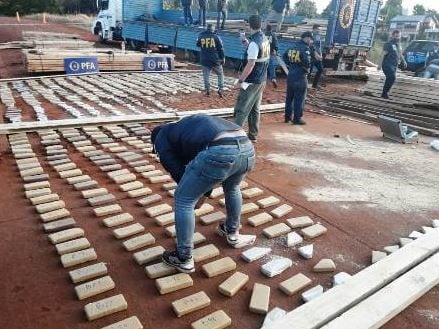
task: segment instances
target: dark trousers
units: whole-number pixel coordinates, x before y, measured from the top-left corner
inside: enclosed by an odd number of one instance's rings
[[[199,11],[198,24],[199,25],[206,26],[206,7],[200,7]]]
[[[382,96],[388,96],[388,94],[394,83],[396,79],[396,68],[395,68],[388,66],[384,66],[382,67],[383,71],[384,75],[385,73],[386,78],[383,89]]]
[[[186,25],[189,24],[193,24],[193,20],[191,6],[184,6],[183,8],[184,16],[184,20]]]
[[[225,22],[227,18],[227,10],[222,10],[218,12],[217,19],[217,30],[221,29],[219,28],[224,29],[225,27]],[[222,17],[222,22],[220,27],[220,21]]]
[[[323,66],[322,61],[314,61],[312,65],[316,68],[317,72],[315,74],[313,82],[312,87],[315,88],[317,87],[320,81],[321,77],[323,73]]]
[[[305,102],[307,91],[307,82],[305,78],[300,81],[297,80],[292,82],[289,76],[288,81],[286,100],[285,107],[285,121],[288,121],[292,119],[293,122],[298,122],[302,118],[304,109]],[[294,118],[293,116],[294,111]]]

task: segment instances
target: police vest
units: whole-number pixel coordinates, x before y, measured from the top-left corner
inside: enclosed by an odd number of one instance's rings
[[[253,34],[250,38],[250,42],[255,42],[258,46],[259,50],[255,65],[252,71],[245,81],[248,83],[255,83],[259,84],[266,81],[267,76],[267,72],[270,56],[270,43],[267,37],[260,31]],[[248,60],[248,55],[246,50],[244,57],[245,64]]]
[[[221,42],[217,35],[209,31],[205,31],[200,34],[198,43],[201,49],[200,57],[202,66],[212,67],[218,65],[220,62],[219,49],[223,48],[222,47]]]
[[[289,67],[289,76],[296,79],[300,79],[306,77],[307,73],[306,70],[310,68],[311,56],[310,49],[308,45],[301,40],[297,45],[287,50],[284,56],[285,61]]]

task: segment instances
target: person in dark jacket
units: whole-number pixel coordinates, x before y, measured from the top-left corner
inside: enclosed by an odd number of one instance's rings
[[[271,22],[276,24],[276,32],[280,32],[284,19],[285,15],[290,11],[290,0],[272,0],[271,9],[267,16],[265,25],[266,24]]]
[[[397,69],[399,64],[402,63],[403,67],[407,67],[407,64],[402,53],[401,44],[400,46],[401,35],[400,31],[394,30],[392,33],[392,37],[390,41],[384,44],[384,48],[382,57],[381,66],[378,66],[378,70],[382,69],[386,77],[381,97],[385,99],[389,98],[388,94],[392,87],[396,79],[396,75]]]
[[[312,87],[314,88],[318,88],[321,77],[323,73],[323,68],[322,45],[322,41],[320,31],[320,25],[318,24],[314,24],[313,27],[313,43],[311,48],[312,66],[316,68],[316,73],[314,77]]]
[[[285,123],[291,123],[301,125],[307,124],[302,119],[305,102],[307,91],[307,76],[310,71],[311,59],[311,51],[309,45],[311,44],[313,36],[311,32],[304,32],[301,36],[301,41],[286,51],[283,57],[285,62],[288,66],[289,70],[287,81],[287,91],[285,109]],[[292,119],[293,113],[293,107],[294,109],[294,116]]]
[[[272,31],[272,27],[269,23],[266,27],[266,31],[265,34],[268,39],[270,43],[270,58],[267,72],[268,74],[267,78],[270,80],[275,88],[278,86],[276,76],[276,71],[278,64],[277,54],[278,50],[278,42],[276,34]]]
[[[221,118],[207,115],[195,115],[186,117],[179,121],[158,126],[152,130],[151,140],[163,166],[178,184],[174,195],[175,209],[175,222],[177,241],[177,248],[173,251],[165,251],[162,256],[162,260],[167,264],[174,267],[181,272],[189,273],[194,272],[194,262],[192,257],[193,239],[195,224],[194,208],[199,208],[215,186],[221,184],[225,194],[227,216],[225,222],[219,225],[217,231],[220,235],[225,237],[228,244],[236,248],[240,248],[255,242],[246,240],[245,236],[239,235],[240,220],[242,201],[242,197],[239,185],[245,176],[255,166],[255,152],[253,146],[240,126]]]
[[[206,27],[206,12],[207,8],[208,0],[199,0],[199,10],[198,25],[205,27]]]
[[[225,28],[225,23],[227,19],[228,7],[228,0],[217,0],[217,30],[221,30],[220,29],[224,30]],[[221,25],[220,26],[221,17],[222,19]]]
[[[224,78],[223,67],[225,60],[223,44],[219,36],[214,32],[214,28],[212,24],[208,24],[207,29],[200,34],[197,41],[197,46],[201,48],[200,57],[202,67],[205,90],[207,96],[210,95],[210,74],[212,70],[218,76],[218,93],[220,97],[223,97],[224,87]]]
[[[191,8],[192,4],[192,0],[181,0],[181,5],[182,3],[184,17],[185,25],[192,25],[193,23],[192,10]]]

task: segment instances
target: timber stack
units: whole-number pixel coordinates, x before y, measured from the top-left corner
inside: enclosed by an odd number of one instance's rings
[[[354,116],[367,120],[377,122],[377,116],[380,114],[399,119],[413,129],[423,134],[436,137],[439,137],[439,81],[403,76],[399,76],[391,91],[391,99],[387,100],[380,97],[385,79],[384,75],[376,74],[370,74],[368,82],[359,95],[340,95],[334,96],[327,93],[320,92],[314,97],[310,98],[309,103],[317,106],[327,111],[334,112],[344,115]]]

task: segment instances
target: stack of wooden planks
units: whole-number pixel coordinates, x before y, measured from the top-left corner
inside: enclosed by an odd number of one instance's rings
[[[275,329],[290,328],[293,322],[295,328],[308,329],[320,328],[325,329],[343,329],[347,328],[364,329],[379,328],[439,283],[439,229],[435,229],[428,233],[399,249],[383,259],[361,271],[350,278],[343,284],[330,289],[320,296],[297,308],[278,320],[267,326],[267,329]]]
[[[42,72],[64,72],[64,59],[67,58],[94,57],[98,57],[99,67],[99,71],[141,71],[144,69],[143,62],[145,56],[149,56],[166,57],[171,58],[172,67],[174,67],[174,55],[166,54],[146,54],[132,51],[128,51],[124,53],[119,50],[109,49],[102,48],[102,49],[95,48],[95,49],[80,50],[74,51],[62,51],[59,49],[46,49],[37,52],[33,51],[25,50],[26,65],[27,71],[31,73]]]
[[[323,41],[324,39],[326,34],[328,22],[327,20],[317,19],[310,19],[305,22],[301,24],[284,24],[282,25],[281,34],[285,36],[290,36],[299,38],[303,32],[312,32],[312,28],[314,24],[318,24],[321,26],[320,29],[320,33],[322,37]]]
[[[382,114],[391,117],[399,119],[413,129],[423,134],[431,136],[439,136],[439,81],[400,76],[391,91],[391,99],[388,100],[380,98],[385,78],[381,75],[375,74],[369,76],[369,80],[361,95],[336,95],[320,92],[314,96],[309,98],[308,102],[330,112],[334,112],[376,122],[378,114]]]
[[[22,34],[23,40],[32,40],[30,41],[39,40],[56,40],[61,39],[65,40],[72,39],[80,39],[80,36],[76,34],[59,33],[55,32],[51,32],[31,31],[23,31]]]

